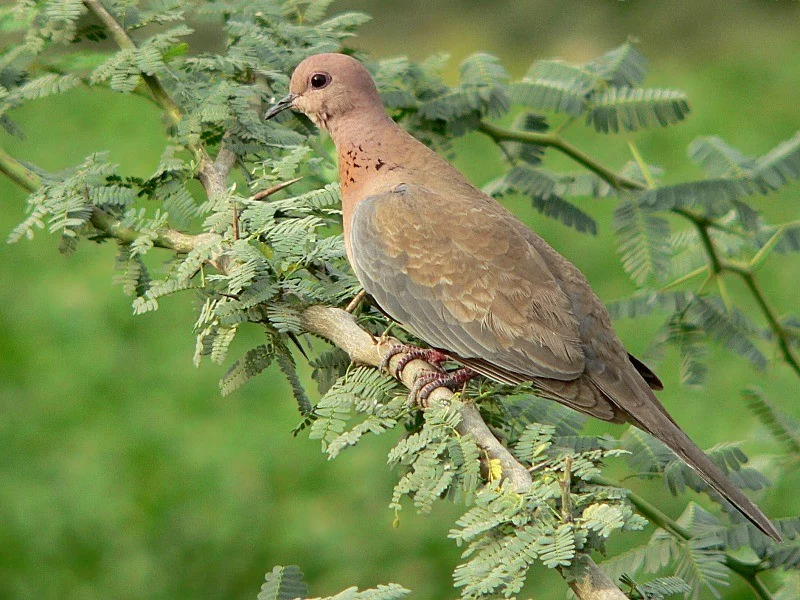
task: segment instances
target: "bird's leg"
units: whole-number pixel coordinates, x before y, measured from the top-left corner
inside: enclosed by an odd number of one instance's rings
[[[461,368],[450,373],[442,372],[443,373],[430,372],[420,375],[416,380],[409,394],[409,401],[418,403],[422,408],[428,408],[428,398],[433,391],[440,387],[444,387],[456,392],[459,387],[477,375],[477,373],[471,369],[467,368]]]
[[[413,360],[418,359],[424,360],[444,373],[441,364],[449,358],[443,353],[434,349],[425,349],[414,346],[402,344],[397,344],[392,346],[382,360],[379,369],[388,371],[389,364],[392,358],[398,354],[405,353],[398,362],[396,369],[396,377],[401,377],[403,370],[408,363]]]

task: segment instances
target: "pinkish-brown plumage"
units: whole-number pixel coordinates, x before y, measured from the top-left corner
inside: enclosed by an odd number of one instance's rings
[[[349,260],[365,289],[386,313],[433,347],[489,378],[508,383],[533,382],[540,394],[582,412],[607,421],[631,423],[660,439],[761,530],[779,540],[779,533],[758,508],[740,492],[676,424],[650,389],[660,389],[658,378],[638,360],[629,356],[613,329],[607,311],[579,270],[492,198],[475,188],[458,170],[395,124],[386,114],[369,72],[358,61],[340,54],[321,54],[302,61],[292,76],[289,95],[268,116],[288,106],[303,112],[332,135],[338,152],[343,204],[344,237]]]

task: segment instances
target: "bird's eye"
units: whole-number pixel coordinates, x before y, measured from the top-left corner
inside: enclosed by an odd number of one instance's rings
[[[330,83],[331,79],[330,75],[323,73],[316,73],[311,76],[310,80],[310,84],[312,88],[316,89],[320,89],[325,87]]]

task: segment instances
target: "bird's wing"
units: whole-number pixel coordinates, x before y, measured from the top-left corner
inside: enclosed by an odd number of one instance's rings
[[[559,380],[573,380],[585,370],[577,320],[571,310],[569,300],[536,250],[527,242],[518,222],[490,198],[458,196],[444,198],[423,186],[402,184],[390,191],[365,198],[355,209],[350,226],[351,258],[355,272],[366,290],[385,312],[429,344],[463,358],[480,372],[489,367],[530,378],[543,377]]]

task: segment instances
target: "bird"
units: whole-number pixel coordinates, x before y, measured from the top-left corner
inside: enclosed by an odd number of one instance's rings
[[[371,74],[358,60],[344,54],[328,53],[307,57],[293,71],[287,96],[274,103],[264,116],[269,120],[288,108],[302,113],[330,134],[336,148],[342,200],[343,234],[347,257],[360,283],[384,313],[431,347],[436,353],[494,381],[512,384],[531,383],[538,394],[603,421],[631,424],[659,439],[762,532],[780,542],[780,533],[760,509],[741,492],[676,423],[652,391],[662,387],[658,378],[640,361],[628,354],[613,328],[608,311],[580,270],[493,198],[476,188],[460,171],[393,121],[385,110]]]

